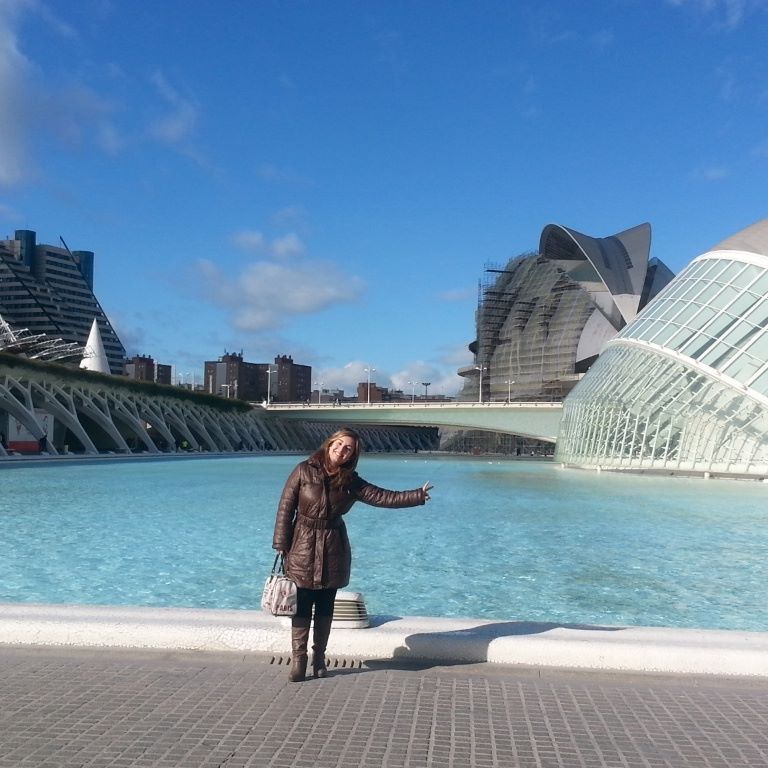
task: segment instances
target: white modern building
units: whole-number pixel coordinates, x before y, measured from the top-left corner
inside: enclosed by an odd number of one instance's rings
[[[468,346],[475,356],[474,364],[458,371],[467,380],[459,400],[562,400],[594,362],[604,347],[674,276],[657,258],[650,258],[651,224],[645,223],[607,237],[597,238],[557,224],[547,225],[541,233],[538,252],[513,258],[503,269],[485,270],[491,276],[481,295],[476,317],[477,338]]]
[[[555,459],[570,466],[640,471],[653,470],[698,474],[756,476],[768,476],[768,218],[734,235],[694,260],[618,336],[608,342],[598,360],[566,399]]]

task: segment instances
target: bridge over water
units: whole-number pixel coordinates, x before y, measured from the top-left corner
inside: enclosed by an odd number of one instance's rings
[[[172,453],[180,451],[219,452],[269,450],[314,450],[328,423],[359,425],[372,445],[386,446],[392,441],[404,449],[417,448],[425,437],[416,430],[386,430],[387,426],[428,427],[451,427],[502,432],[555,443],[563,406],[559,403],[531,402],[498,403],[446,402],[311,404],[252,404],[184,390],[40,362],[0,353],[0,458],[31,453],[95,455],[101,453]]]
[[[346,424],[430,426],[441,426],[502,432],[552,443],[556,441],[563,409],[562,403],[538,402],[416,402],[412,403],[345,403],[336,405],[331,403],[311,404],[270,404],[265,410],[279,415],[281,419]]]

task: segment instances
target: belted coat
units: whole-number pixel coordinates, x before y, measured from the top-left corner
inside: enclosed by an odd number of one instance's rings
[[[404,491],[386,490],[367,482],[355,473],[347,486],[339,489],[333,487],[331,479],[317,460],[311,458],[297,465],[287,480],[278,505],[272,548],[287,552],[285,564],[286,573],[300,588],[313,589],[342,588],[349,583],[351,564],[351,550],[343,517],[357,500],[377,507],[400,508],[424,505],[427,496],[422,488]]]

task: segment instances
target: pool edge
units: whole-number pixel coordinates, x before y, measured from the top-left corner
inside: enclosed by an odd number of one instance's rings
[[[502,621],[424,617],[373,617],[370,629],[333,628],[327,655],[361,662],[391,660],[441,663],[482,663],[605,672],[678,674],[768,678],[768,632],[759,632],[528,622],[521,620]],[[290,651],[289,619],[276,619],[259,611],[71,605],[0,604],[0,645],[148,650],[264,653],[287,657]]]

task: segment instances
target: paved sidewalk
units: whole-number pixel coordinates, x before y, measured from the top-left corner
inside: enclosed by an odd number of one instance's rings
[[[286,667],[266,655],[0,647],[0,768],[144,767],[159,768],[359,768],[488,768],[492,767],[665,768],[765,768],[768,764],[768,680],[527,671],[508,666],[477,664],[399,668],[394,662],[370,662],[370,666],[334,670],[327,680],[290,684]]]

